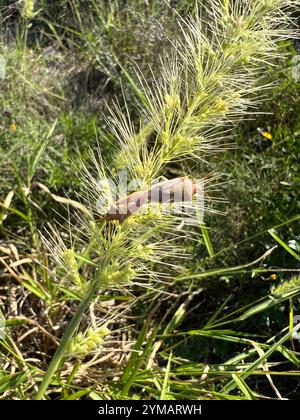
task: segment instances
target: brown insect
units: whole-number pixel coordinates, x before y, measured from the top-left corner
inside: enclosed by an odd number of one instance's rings
[[[124,197],[112,204],[108,212],[104,217],[106,221],[111,221],[115,220],[122,222],[128,217],[138,211],[143,205],[154,203],[160,204],[177,203],[184,203],[191,202],[194,195],[201,189],[198,183],[187,177],[182,177],[180,178],[176,178],[172,180],[166,180],[155,184],[145,191],[138,191]]]

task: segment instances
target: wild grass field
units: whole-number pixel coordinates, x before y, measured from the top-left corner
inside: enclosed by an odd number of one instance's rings
[[[0,399],[97,400],[233,400],[300,399],[300,95],[299,0],[36,0],[0,0]],[[171,187],[171,200],[160,195],[155,203],[146,202],[154,182]],[[193,188],[188,200],[174,198],[184,185]],[[122,205],[136,205],[139,209],[121,214]]]

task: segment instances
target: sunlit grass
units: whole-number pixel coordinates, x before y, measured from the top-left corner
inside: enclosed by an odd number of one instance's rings
[[[212,158],[215,152],[222,157],[226,146],[232,143],[232,127],[242,120],[254,116],[271,87],[263,75],[281,60],[285,44],[278,50],[278,41],[297,36],[286,13],[300,3],[290,0],[234,2],[209,1],[207,10],[192,0],[177,8],[183,16],[189,10],[193,15],[180,17],[168,7],[162,11],[156,1],[148,7],[144,2],[134,2],[125,11],[115,0],[106,5],[100,0],[90,2],[90,14],[85,14],[80,1],[61,2],[59,9],[53,11],[53,22],[46,13],[39,42],[33,42],[31,29],[46,12],[29,0],[1,11],[1,27],[7,30],[1,41],[1,51],[7,60],[8,79],[1,82],[0,105],[4,108],[0,134],[1,165],[0,172],[0,309],[6,321],[6,339],[0,339],[0,399],[7,399],[100,399],[275,399],[294,398],[300,374],[298,331],[293,321],[299,310],[299,251],[294,233],[300,220],[296,211],[276,224],[273,219],[229,244],[224,237],[230,228],[227,217],[219,214],[232,204],[230,193],[225,204],[214,190],[221,186],[214,173],[205,176],[218,160],[226,176],[237,177],[232,168],[224,170],[222,158]],[[118,169],[127,169],[130,180],[139,177],[147,187],[162,176],[173,179],[186,175],[204,180],[208,189],[205,199],[206,221],[211,220],[211,227],[203,223],[197,210],[193,219],[163,212],[163,205],[145,214],[135,213],[122,223],[105,221],[106,208],[100,208],[108,197],[100,181],[107,177],[117,179]],[[70,85],[82,84],[83,91],[93,89],[81,76],[82,63],[100,68],[113,83],[114,92],[101,90],[101,95],[70,93]],[[125,27],[141,30],[144,24],[157,30],[148,40],[122,36]],[[237,152],[235,158],[228,158],[228,166],[242,167]],[[161,58],[156,53],[157,35],[161,37]],[[78,67],[70,57],[71,50],[78,59]],[[164,23],[167,35],[158,34]],[[168,43],[167,34],[173,32],[172,42]],[[273,132],[272,140],[276,147],[277,135]],[[258,156],[267,165],[268,156]]]

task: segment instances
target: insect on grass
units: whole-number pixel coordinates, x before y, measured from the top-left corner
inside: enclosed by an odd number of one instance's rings
[[[111,221],[115,220],[122,222],[128,217],[147,205],[156,204],[166,205],[176,203],[191,203],[196,194],[202,191],[202,183],[198,182],[187,177],[182,177],[171,180],[166,180],[161,182],[155,183],[149,188],[143,191],[137,191],[120,199],[111,205],[108,212],[104,217],[106,221]]]

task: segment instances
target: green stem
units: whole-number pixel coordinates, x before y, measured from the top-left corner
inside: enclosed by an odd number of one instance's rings
[[[99,279],[96,279],[90,286],[86,294],[78,307],[78,308],[67,328],[59,345],[52,359],[48,369],[41,383],[38,391],[35,397],[36,400],[41,400],[44,396],[53,376],[58,368],[60,363],[63,358],[65,351],[77,328],[80,323],[82,316],[88,307],[92,298],[96,291],[98,287],[99,283]]]
[[[299,261],[300,261],[300,256],[292,249],[279,237],[274,229],[270,229],[268,232],[286,251],[296,259]]]
[[[202,223],[201,222],[200,227],[203,237],[205,244],[206,247],[210,257],[213,257],[215,253],[214,252],[213,246],[211,241],[209,233],[204,223]]]

